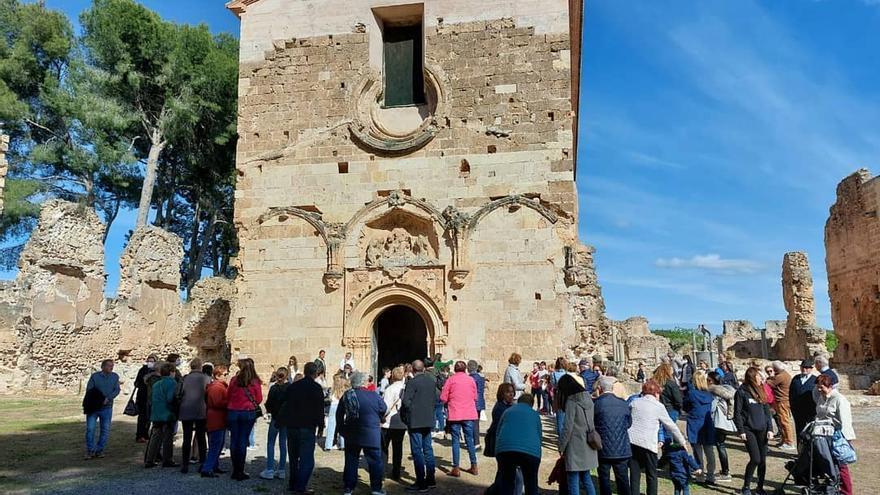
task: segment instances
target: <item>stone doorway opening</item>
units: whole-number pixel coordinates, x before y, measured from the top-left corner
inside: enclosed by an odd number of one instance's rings
[[[376,319],[373,326],[374,344],[374,369],[377,385],[381,378],[380,373],[384,367],[392,368],[400,364],[411,362],[416,359],[424,359],[428,354],[428,332],[426,323],[420,314],[410,307],[403,305],[393,305],[384,310]]]

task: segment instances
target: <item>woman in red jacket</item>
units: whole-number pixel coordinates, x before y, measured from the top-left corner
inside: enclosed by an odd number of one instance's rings
[[[202,477],[215,477],[220,473],[226,472],[219,468],[219,457],[224,445],[226,426],[228,399],[225,378],[229,374],[226,365],[216,365],[213,370],[213,381],[207,386],[206,393],[207,412],[206,419],[206,429],[208,436],[208,454],[200,470]]]
[[[230,382],[228,389],[228,411],[227,420],[231,436],[230,441],[230,455],[233,467],[232,479],[240,481],[251,478],[244,471],[248,441],[257,417],[256,412],[262,400],[262,383],[255,369],[254,361],[248,357],[238,361],[239,372]]]

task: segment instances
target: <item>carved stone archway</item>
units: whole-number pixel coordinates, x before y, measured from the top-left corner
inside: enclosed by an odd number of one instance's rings
[[[377,288],[359,300],[345,316],[342,344],[345,349],[351,351],[358,367],[364,370],[373,370],[375,355],[374,322],[383,311],[394,306],[406,306],[418,313],[424,321],[427,332],[427,347],[429,354],[441,352],[447,341],[448,324],[445,313],[440,309],[432,298],[416,287],[402,284],[393,284]]]

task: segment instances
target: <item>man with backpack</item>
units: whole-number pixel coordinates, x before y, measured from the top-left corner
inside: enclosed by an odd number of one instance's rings
[[[101,362],[101,371],[93,373],[89,378],[83,403],[84,412],[86,416],[86,452],[85,459],[104,458],[104,451],[109,437],[112,415],[113,402],[120,392],[119,376],[113,372],[114,362],[111,358]],[[94,438],[97,424],[100,420],[100,429],[97,444]]]

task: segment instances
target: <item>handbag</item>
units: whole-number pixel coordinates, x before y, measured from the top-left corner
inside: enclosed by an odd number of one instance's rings
[[[857,455],[851,444],[843,435],[841,430],[835,430],[832,439],[832,454],[835,460],[840,464],[854,464],[857,460]]]
[[[489,457],[495,457],[496,443],[496,431],[494,423],[486,433],[485,437],[483,440],[483,452],[484,456]]]
[[[593,430],[589,431],[587,435],[587,443],[593,450],[600,451],[602,450],[603,446],[601,435],[594,428]]]
[[[135,401],[134,396],[136,392],[136,388],[132,393],[124,409],[123,414],[129,416],[139,416],[139,409]]]
[[[255,418],[259,418],[263,416],[263,412],[262,407],[258,404],[249,390],[248,387],[242,387],[247,397],[254,407]]]
[[[729,433],[736,433],[737,429],[733,420],[728,417],[727,412],[727,402],[716,397],[713,400],[711,412],[714,427],[719,430]],[[725,405],[722,407],[722,403]]]

